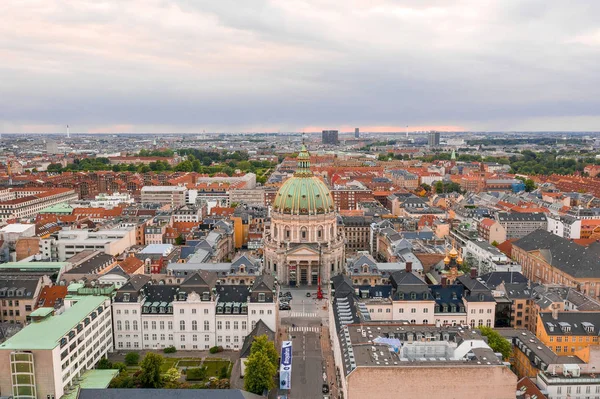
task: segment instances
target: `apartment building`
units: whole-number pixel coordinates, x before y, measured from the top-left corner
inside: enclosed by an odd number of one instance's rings
[[[521,272],[521,267],[518,263],[514,262],[507,256],[497,248],[486,241],[480,240],[468,240],[464,248],[464,257],[470,261],[472,266],[477,268],[479,275],[496,271],[501,272]]]
[[[229,189],[229,203],[243,203],[249,205],[253,205],[262,206],[266,205],[265,198],[265,192],[264,188],[260,187],[261,188],[247,189]]]
[[[577,239],[581,238],[582,220],[570,215],[549,215],[548,218],[547,231],[548,231],[560,237],[571,239]]]
[[[50,279],[45,275],[31,275],[24,273],[3,273],[0,276],[0,322],[14,324],[25,325],[29,320],[29,315],[35,308],[41,291],[43,287],[51,284]]]
[[[506,231],[506,239],[519,239],[539,229],[547,230],[548,223],[546,215],[543,213],[539,213],[499,212],[497,215],[497,221],[503,226]]]
[[[369,251],[370,247],[371,223],[373,222],[373,218],[369,216],[341,216],[341,224],[344,231],[346,251],[346,254],[361,251]]]
[[[182,206],[186,204],[186,194],[187,188],[180,186],[144,186],[141,191],[141,200],[142,204],[154,204],[169,205],[174,208]]]
[[[369,397],[377,398],[390,396],[390,392],[402,392],[403,397],[422,399],[447,396],[450,391],[453,397],[488,399],[514,399],[517,379],[515,374],[499,360],[478,333],[458,326],[441,326],[409,324],[403,322],[375,321],[364,303],[358,301],[353,287],[349,285],[346,276],[335,276],[331,293],[332,303],[329,307],[330,333],[334,360],[339,377],[339,388],[345,398],[351,399]],[[415,384],[415,380],[424,382]]]
[[[43,188],[34,188],[30,189],[15,189],[10,192],[10,198],[0,202],[0,223],[5,222],[10,219],[15,219],[31,217],[47,207],[61,203],[66,203],[77,200],[78,196],[75,191],[67,188],[55,188],[51,189]]]
[[[0,390],[2,394],[16,398],[57,399],[62,397],[84,372],[94,368],[100,359],[112,350],[112,320],[110,308],[110,298],[103,296],[67,296],[64,302],[64,306],[58,309],[45,307],[37,309],[30,314],[32,322],[16,334],[0,345]]]
[[[477,229],[479,236],[485,240],[490,244],[495,242],[499,244],[507,240],[507,234],[505,228],[498,221],[488,218],[484,218],[478,223],[478,227]]]
[[[149,277],[145,275],[134,275],[130,281],[119,289],[113,303],[115,346],[119,349],[158,349],[173,346],[180,350],[206,350],[216,345],[235,350],[241,348],[245,338],[254,328],[260,319],[273,331],[277,331],[277,291],[273,277],[263,275],[256,278],[253,285],[217,285],[217,273],[199,271],[189,275],[181,284],[152,284]]]

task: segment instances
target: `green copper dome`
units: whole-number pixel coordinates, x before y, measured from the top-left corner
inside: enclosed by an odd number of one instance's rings
[[[298,156],[298,167],[294,176],[283,183],[276,196],[273,203],[273,209],[283,213],[298,215],[305,214],[318,214],[334,212],[334,202],[332,197],[330,191],[323,181],[314,176],[310,170],[310,156],[304,145]]]

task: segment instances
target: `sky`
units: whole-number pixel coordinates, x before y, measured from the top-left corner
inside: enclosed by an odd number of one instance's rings
[[[447,131],[562,130],[600,131],[600,1],[585,0],[205,0],[1,0],[0,11],[0,132],[62,132],[69,123],[72,132],[190,133],[205,132],[309,132],[327,129],[374,131],[437,130]]]

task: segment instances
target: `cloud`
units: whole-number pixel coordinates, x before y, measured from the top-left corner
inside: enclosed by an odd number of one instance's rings
[[[140,131],[157,132],[303,130],[307,127],[345,127],[446,126],[450,129],[496,130],[526,127],[530,130],[552,130],[558,125],[587,131],[598,117],[599,101],[595,89],[600,83],[596,70],[600,55],[596,16],[600,13],[600,3],[550,0],[370,0],[211,1],[175,0],[34,0],[25,4],[18,0],[0,1],[0,60],[0,125],[4,131],[61,131],[67,122],[77,131]]]

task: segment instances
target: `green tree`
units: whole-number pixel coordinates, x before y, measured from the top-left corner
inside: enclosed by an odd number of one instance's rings
[[[478,328],[480,332],[483,336],[488,338],[488,344],[493,351],[497,352],[502,354],[503,359],[507,359],[511,356],[512,350],[512,346],[510,342],[496,331],[489,327],[482,326]]]
[[[127,367],[125,363],[120,362],[116,362],[114,363],[113,363],[111,368],[114,369],[118,369],[120,373],[121,372],[125,370],[126,370]]]
[[[138,364],[139,362],[140,357],[139,353],[135,352],[129,352],[125,357],[125,363],[129,366],[134,366]]]
[[[98,362],[97,367],[97,369],[112,369],[112,364],[107,358],[103,358]]]
[[[176,368],[174,367],[170,367],[172,368],[169,368],[165,374],[164,373],[163,379],[166,383],[171,384],[178,382],[181,376],[181,375],[180,371]]]
[[[525,187],[525,191],[528,192],[534,191],[536,189],[536,185],[534,181],[531,179],[527,179],[524,181]]]
[[[58,163],[50,163],[47,168],[47,172],[58,173],[62,172],[62,165]]]
[[[270,341],[266,335],[256,336],[252,344],[250,353],[251,355],[258,352],[262,352],[266,354],[269,359],[274,366],[277,367],[279,363],[279,355],[272,341]]]
[[[183,245],[185,244],[185,240],[183,236],[183,235],[180,234],[177,238],[176,236],[175,243],[177,245]]]
[[[490,244],[493,245],[495,247],[496,247],[500,244],[495,240]]]
[[[244,379],[244,388],[246,391],[260,395],[266,390],[274,389],[274,379],[277,369],[275,365],[273,365],[267,354],[262,351],[257,351],[249,356],[247,361],[245,362],[246,368]]]
[[[155,353],[149,352],[145,356],[140,365],[141,370],[139,377],[140,383],[142,387],[149,388],[160,388],[162,384],[160,369],[164,361],[163,357]]]

